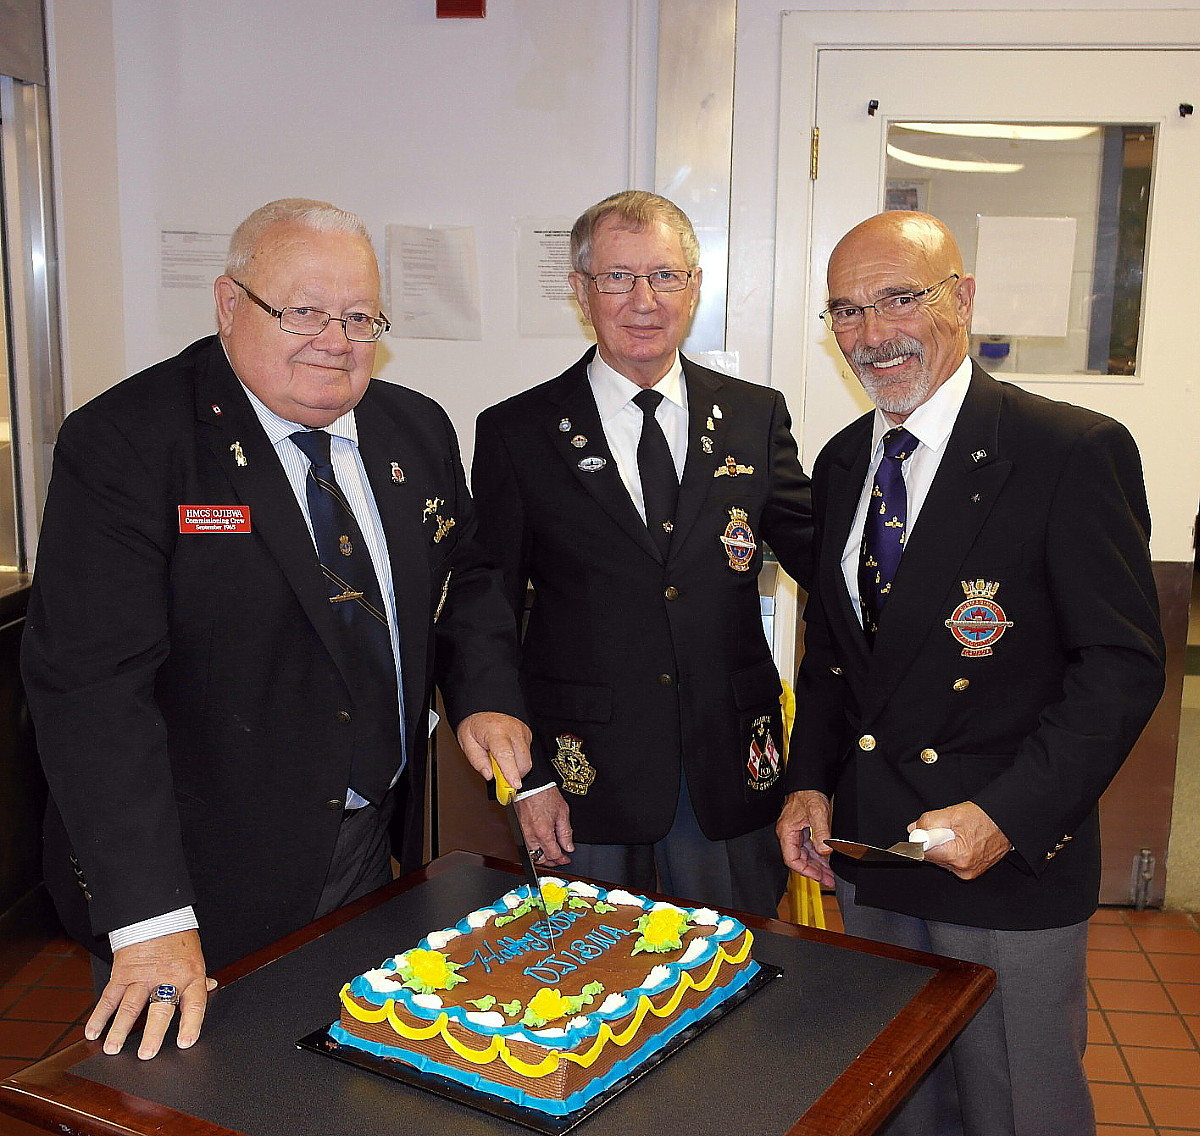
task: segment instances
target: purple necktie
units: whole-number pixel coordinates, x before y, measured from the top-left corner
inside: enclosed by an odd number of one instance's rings
[[[869,640],[873,641],[878,629],[881,613],[888,596],[900,562],[906,536],[907,518],[907,496],[903,475],[903,463],[916,449],[918,442],[909,432],[897,426],[883,436],[884,453],[876,473],[867,508],[862,540],[858,577],[863,626]]]

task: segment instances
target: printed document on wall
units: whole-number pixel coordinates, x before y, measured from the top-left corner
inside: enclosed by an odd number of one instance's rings
[[[482,336],[475,234],[473,227],[437,227],[393,224],[386,227],[387,249],[392,335],[404,338],[459,340],[480,340]]]

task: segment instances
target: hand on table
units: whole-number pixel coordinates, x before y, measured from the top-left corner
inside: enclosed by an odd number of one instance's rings
[[[189,1048],[199,1038],[209,992],[217,987],[216,981],[207,977],[198,931],[189,930],[170,934],[122,948],[115,952],[111,976],[84,1028],[85,1038],[97,1040],[112,1019],[102,1049],[108,1055],[119,1053],[142,1010],[146,1008],[146,1018],[138,1054],[141,1059],[151,1059],[158,1053],[176,1007],[170,1001],[151,1001],[151,994],[162,984],[171,984],[178,990],[180,1019],[177,1034],[178,1048]]]

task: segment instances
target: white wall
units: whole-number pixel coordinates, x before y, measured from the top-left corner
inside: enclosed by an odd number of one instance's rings
[[[484,20],[437,20],[433,0],[360,0],[340,11],[315,0],[204,0],[47,0],[57,143],[69,403],[77,405],[130,372],[172,353],[212,327],[210,298],[200,293],[164,295],[158,287],[159,230],[179,226],[226,232],[253,207],[273,197],[296,194],[329,198],[363,215],[380,245],[387,222],[474,225],[480,249],[484,339],[477,344],[386,339],[379,373],[438,396],[467,435],[478,408],[558,372],[584,348],[584,335],[553,341],[516,337],[513,221],[529,216],[570,215],[618,187],[651,184],[657,0],[492,0]],[[741,374],[788,388],[788,377],[771,375],[776,164],[778,152],[781,13],[795,8],[914,11],[914,20],[937,19],[921,9],[963,10],[962,0],[852,0],[825,3],[743,0],[738,5],[728,348],[739,353]],[[1129,9],[1119,0],[1054,6],[993,0],[988,9]],[[1200,0],[1142,0],[1137,8],[1200,10]],[[344,30],[350,13],[372,30],[359,39]]]
[[[518,218],[570,215],[649,171],[653,144],[653,75],[638,60],[654,61],[656,8],[636,0],[584,3],[555,0],[491,0],[487,19],[436,19],[434,0],[358,0],[339,9],[317,0],[289,0],[285,5],[248,0],[72,0],[55,0],[52,22],[76,28],[80,10],[112,9],[116,138],[95,137],[62,156],[63,234],[84,259],[95,221],[76,212],[98,154],[113,146],[119,177],[119,214],[108,219],[123,252],[106,308],[110,319],[124,314],[125,363],[119,371],[97,370],[78,352],[70,359],[70,402],[75,406],[132,371],[169,355],[213,328],[211,292],[159,289],[160,231],[175,228],[228,233],[253,207],[280,196],[327,198],[364,216],[382,254],[387,223],[474,226],[481,266],[482,342],[384,339],[378,374],[431,393],[451,411],[468,447],[474,416],[481,407],[559,372],[587,346],[583,333],[563,339],[519,339],[516,334],[514,223]],[[82,278],[69,290],[76,315],[99,302]],[[77,97],[91,84],[90,70],[81,65],[59,79]],[[94,45],[103,62],[106,44]]]

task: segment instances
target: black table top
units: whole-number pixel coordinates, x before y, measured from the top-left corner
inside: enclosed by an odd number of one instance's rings
[[[349,978],[414,944],[423,933],[453,924],[467,912],[490,903],[514,885],[511,874],[472,865],[430,879],[234,983],[212,999],[200,1041],[188,1052],[168,1047],[153,1062],[140,1062],[130,1050],[116,1057],[94,1055],[73,1068],[71,1073],[252,1136],[453,1132],[462,1136],[524,1132],[522,1128],[415,1088],[387,1080],[295,1048],[294,1041],[338,1017],[338,992]],[[576,1128],[579,1134],[678,1132],[717,1136],[781,1133],[805,1111],[931,977],[931,968],[758,931],[754,957],[780,966],[785,973]]]

